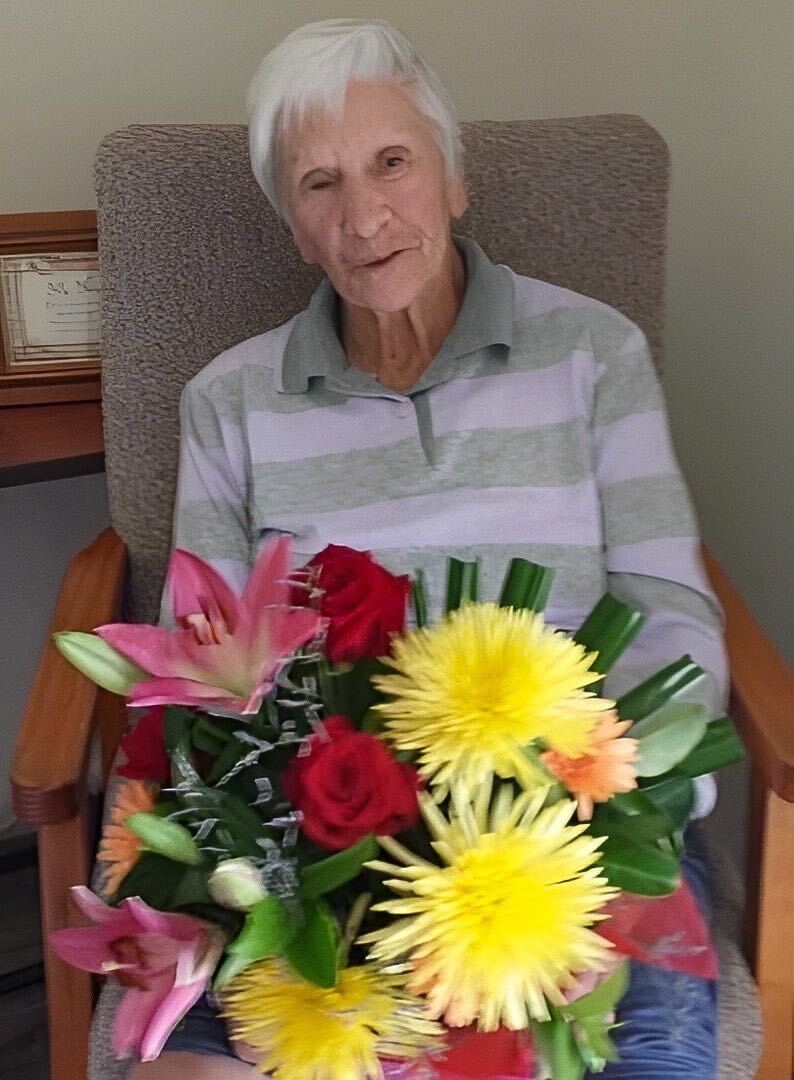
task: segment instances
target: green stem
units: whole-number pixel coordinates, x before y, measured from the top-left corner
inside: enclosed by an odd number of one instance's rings
[[[359,895],[353,903],[346,923],[344,933],[339,946],[339,968],[346,967],[351,947],[359,931],[365,915],[373,898],[373,893],[366,892]]]

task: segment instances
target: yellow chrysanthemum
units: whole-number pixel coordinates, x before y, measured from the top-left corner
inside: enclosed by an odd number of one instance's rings
[[[151,812],[154,808],[159,790],[159,786],[148,781],[126,779],[119,785],[111,812],[111,821],[104,831],[98,850],[98,858],[105,866],[103,889],[109,896],[116,891],[124,878],[138,861],[142,850],[142,841],[123,824],[129,816],[139,812]]]
[[[489,604],[468,604],[430,628],[413,630],[394,640],[393,657],[383,661],[396,671],[372,680],[391,699],[375,707],[387,718],[384,735],[398,750],[419,751],[418,766],[425,780],[440,786],[442,796],[453,782],[462,782],[470,794],[492,772],[504,778],[514,777],[528,789],[544,781],[544,774],[522,749],[536,740],[573,758],[589,750],[591,732],[614,703],[582,689],[602,677],[589,669],[595,655],[560,632],[547,628],[541,614]]]
[[[323,989],[295,975],[282,960],[268,959],[249,966],[223,991],[223,1015],[231,1021],[234,1035],[262,1055],[256,1067],[278,1080],[360,1080],[383,1077],[378,1057],[413,1058],[434,1047],[441,1047],[442,1028],[427,1017],[426,1005],[401,989],[405,979],[383,974],[370,964],[340,970],[334,989]]]
[[[577,973],[605,969],[609,944],[590,928],[605,917],[599,909],[618,892],[608,884],[596,864],[602,838],[583,835],[586,825],[568,825],[576,804],[567,799],[542,810],[543,791],[514,797],[511,785],[501,785],[489,813],[491,786],[488,782],[473,803],[454,787],[449,821],[428,795],[421,795],[422,810],[436,850],[446,865],[439,867],[417,857],[388,836],[378,840],[404,866],[375,861],[368,866],[394,876],[385,883],[402,897],[375,907],[401,919],[360,939],[371,945],[370,958],[379,963],[403,959],[411,972],[406,988],[427,997],[431,1015],[455,1027],[477,1022],[482,1030],[491,1031],[502,1025],[517,1030],[527,1027],[530,1019],[548,1019],[547,1001],[562,1005],[564,991],[575,983]]]

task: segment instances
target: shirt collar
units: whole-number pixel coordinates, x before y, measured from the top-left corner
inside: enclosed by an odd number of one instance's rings
[[[493,263],[475,240],[459,236],[452,237],[464,259],[466,270],[466,288],[462,305],[456,321],[430,365],[410,393],[453,378],[458,359],[492,345],[511,346],[514,303],[513,277],[507,267]],[[280,391],[287,393],[301,393],[307,391],[311,377],[323,377],[330,388],[370,394],[389,393],[374,377],[350,365],[344,353],[338,331],[338,297],[329,280],[324,278],[307,307],[296,319],[288,338],[282,361]]]

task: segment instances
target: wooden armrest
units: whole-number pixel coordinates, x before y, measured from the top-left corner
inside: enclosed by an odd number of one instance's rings
[[[725,573],[705,546],[703,556],[708,575],[726,616],[725,638],[731,674],[731,712],[741,731],[745,744],[767,787],[787,802],[794,802],[794,673],[765,634]]]
[[[18,819],[37,826],[65,820],[76,812],[79,785],[84,776],[91,739],[98,688],[59,654],[52,640],[53,633],[63,630],[89,631],[102,624],[119,620],[126,565],[126,548],[111,528],[103,531],[90,546],[78,553],[70,563],[58,598],[40,663],[21,723],[11,770],[12,805]]]

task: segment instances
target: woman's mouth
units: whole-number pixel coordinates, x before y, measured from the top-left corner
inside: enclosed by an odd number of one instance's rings
[[[402,254],[405,249],[399,249],[381,259],[375,260],[360,265],[358,269],[367,270],[378,270],[391,264],[398,256]]]

